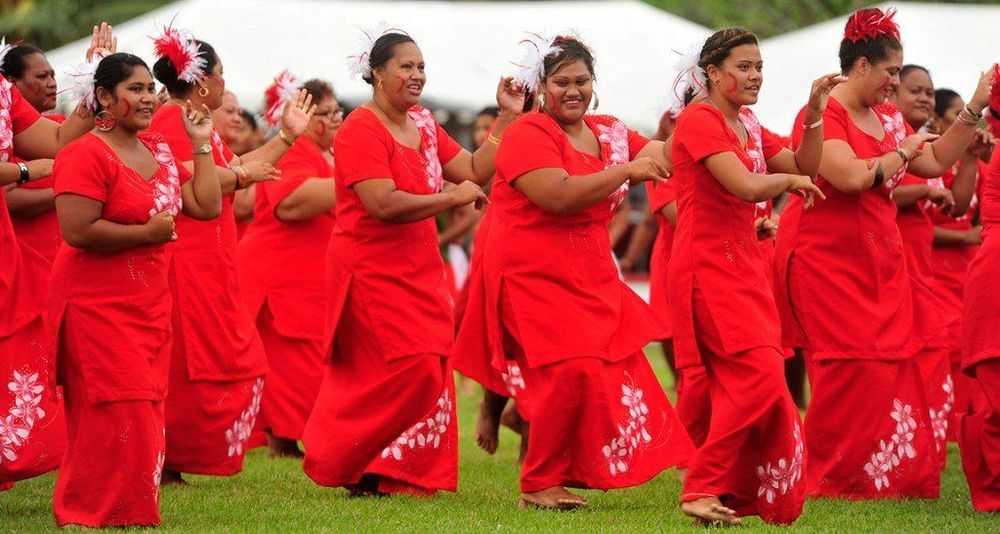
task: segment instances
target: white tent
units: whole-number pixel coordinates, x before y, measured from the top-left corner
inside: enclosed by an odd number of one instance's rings
[[[1000,26],[1000,6],[911,3],[884,3],[880,8],[897,7],[896,20],[900,26],[904,52],[904,63],[914,63],[929,68],[936,87],[954,89],[966,99],[970,97],[982,71],[1000,59],[1000,38],[994,28]],[[755,110],[763,123],[773,130],[784,133],[790,132],[795,116],[806,102],[812,81],[826,73],[839,72],[838,50],[848,16],[845,16],[763,41],[762,47],[765,81]]]
[[[597,89],[601,110],[619,117],[635,128],[653,131],[668,94],[676,55],[671,50],[685,50],[689,43],[706,38],[708,29],[636,1],[494,2],[286,0],[181,0],[115,27],[120,49],[152,60],[152,39],[176,15],[176,26],[190,29],[194,35],[211,43],[222,57],[228,89],[233,90],[246,108],[260,109],[263,91],[277,73],[287,68],[302,79],[319,76],[332,82],[343,100],[358,103],[370,96],[370,86],[349,77],[345,57],[355,50],[360,27],[369,27],[383,20],[408,32],[420,46],[427,64],[428,82],[424,94],[426,102],[455,110],[473,111],[493,103],[498,78],[515,70],[511,62],[521,56],[517,46],[527,31],[561,33],[575,30],[593,49],[597,58]],[[47,54],[57,73],[66,73],[80,62],[89,40],[79,40]],[[69,77],[60,75],[60,86],[65,88]]]

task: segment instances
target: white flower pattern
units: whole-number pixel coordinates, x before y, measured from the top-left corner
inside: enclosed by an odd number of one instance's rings
[[[625,475],[629,470],[631,461],[637,451],[651,443],[652,437],[646,427],[649,408],[643,399],[645,394],[642,389],[636,386],[627,374],[621,388],[620,402],[626,408],[627,416],[623,422],[617,425],[618,433],[609,443],[602,448],[602,452],[608,464],[608,468],[612,476]]]
[[[801,479],[804,466],[804,457],[805,449],[800,424],[796,420],[793,430],[793,438],[795,445],[794,452],[790,458],[781,457],[775,462],[771,462],[758,466],[756,470],[760,485],[758,489],[757,497],[772,505],[777,497],[786,495]]]
[[[10,108],[12,104],[12,97],[11,93],[13,84],[5,79],[0,79],[0,162],[5,162],[9,161],[13,146],[13,126],[10,114]]]
[[[159,213],[167,212],[176,216],[182,207],[182,196],[178,170],[175,160],[169,147],[166,143],[157,143],[154,157],[161,166],[166,168],[166,182],[159,178],[155,178],[153,194],[154,207],[149,210],[148,215],[152,217]],[[155,176],[159,177],[159,173]]]
[[[869,460],[864,466],[864,470],[879,492],[890,487],[889,474],[905,460],[911,460],[917,457],[917,451],[913,444],[917,426],[912,406],[894,398],[890,416],[896,423],[893,435],[888,440],[880,440],[878,450],[872,453]]]
[[[876,113],[882,124],[885,134],[882,144],[887,146],[888,151],[892,151],[898,149],[903,140],[906,138],[906,126],[903,117],[899,111],[895,110],[891,115],[886,113]],[[908,165],[904,164],[892,177],[887,177],[882,187],[891,192],[899,184],[906,172]]]
[[[946,398],[939,409],[929,408],[929,414],[933,432],[936,450],[940,452],[946,445],[949,423],[949,419],[955,399],[953,381],[949,372],[941,386]]]
[[[437,123],[429,109],[423,108],[413,108],[408,113],[409,117],[413,120],[420,133],[421,139],[422,156],[424,160],[427,183],[431,193],[439,193],[443,187],[443,169],[438,158]]]
[[[510,394],[511,398],[517,398],[519,390],[523,391],[525,388],[525,382],[521,371],[518,364],[512,361],[507,363],[507,372],[501,372],[501,377]]]
[[[436,402],[436,409],[433,415],[413,425],[386,447],[382,450],[381,457],[385,459],[402,460],[406,451],[426,447],[439,448],[442,438],[446,434],[451,421],[453,405],[448,389],[446,387]]]
[[[245,449],[245,445],[251,434],[255,424],[257,415],[259,413],[264,384],[263,378],[258,378],[252,387],[252,393],[249,406],[241,413],[238,419],[234,421],[230,429],[226,430],[225,435],[228,445],[228,456],[231,457],[242,455]]]
[[[0,415],[0,463],[16,461],[19,457],[18,451],[28,440],[37,421],[45,417],[46,413],[40,406],[45,388],[39,381],[39,373],[26,370],[13,370],[12,379],[7,385],[7,389],[14,395],[14,407],[5,415]]]
[[[601,146],[602,159],[606,162],[605,169],[630,162],[630,153],[628,139],[628,130],[624,123],[616,119],[609,125],[598,124],[598,139]],[[609,196],[610,201],[610,211],[615,211],[622,203],[629,189],[629,182],[627,181]]]

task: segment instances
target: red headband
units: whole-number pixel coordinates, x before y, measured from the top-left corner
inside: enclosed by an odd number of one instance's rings
[[[857,10],[849,19],[845,27],[844,39],[853,43],[876,38],[880,36],[887,36],[896,41],[900,40],[899,28],[893,19],[897,11],[891,7],[884,12],[876,7]]]

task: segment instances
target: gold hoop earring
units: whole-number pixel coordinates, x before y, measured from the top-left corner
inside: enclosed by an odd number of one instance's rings
[[[381,90],[383,87],[383,83],[381,79],[377,79],[376,88],[377,89]]]
[[[206,98],[209,94],[209,90],[207,86],[201,85],[198,91],[198,95],[203,98]]]
[[[116,119],[113,113],[108,110],[102,110],[96,114],[94,120],[95,126],[99,131],[106,132],[111,130],[115,127]]]

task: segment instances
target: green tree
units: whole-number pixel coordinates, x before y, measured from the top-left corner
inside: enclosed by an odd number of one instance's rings
[[[143,14],[162,5],[167,4],[171,0],[0,0],[0,35],[6,35],[8,42],[24,41],[33,43],[43,49],[51,49],[89,34],[93,25],[102,21],[117,24]]]

